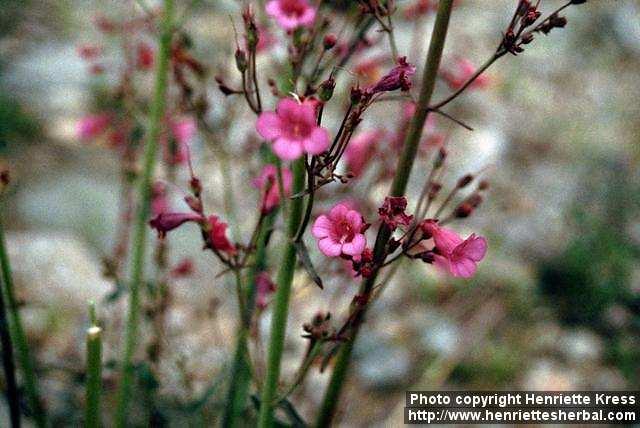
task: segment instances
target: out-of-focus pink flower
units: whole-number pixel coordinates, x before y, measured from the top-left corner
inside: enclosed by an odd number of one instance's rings
[[[285,30],[294,30],[299,27],[311,27],[316,17],[316,9],[306,0],[270,0],[266,5],[267,14],[274,18],[280,27]]]
[[[165,212],[168,212],[170,205],[167,197],[166,190],[166,185],[160,181],[156,181],[152,186],[151,211],[153,218]]]
[[[381,79],[383,75],[382,67],[386,59],[384,56],[376,56],[374,57],[369,57],[361,61],[355,66],[354,73],[358,76],[360,84],[366,87],[373,85]]]
[[[367,91],[374,93],[393,91],[399,89],[406,91],[411,88],[411,82],[410,78],[414,75],[416,70],[415,66],[407,62],[405,57],[399,57],[397,65],[374,85],[368,88]]]
[[[260,114],[256,124],[256,128],[259,134],[266,139],[274,142],[273,149],[276,155],[284,160],[291,160],[299,158],[304,152],[316,155],[322,153],[326,150],[329,144],[329,135],[327,129],[317,126],[314,106],[309,103],[300,103],[290,98],[284,98],[278,102],[276,112],[264,112]]]
[[[416,19],[421,16],[436,10],[436,4],[434,0],[417,0],[416,2],[404,10],[404,15],[406,19],[411,20]]]
[[[355,176],[360,176],[364,171],[374,157],[373,157],[377,149],[377,145],[384,136],[385,135],[384,130],[372,130],[364,131],[353,137],[348,144],[344,154],[348,170]]]
[[[189,158],[189,144],[196,134],[197,131],[195,121],[190,118],[170,122],[170,130],[176,147],[172,147],[171,143],[165,144],[165,160],[169,163],[174,165],[183,164],[187,162]]]
[[[86,116],[79,121],[77,125],[77,134],[79,139],[86,141],[97,137],[103,133],[110,124],[111,120],[111,116],[107,113],[101,113],[99,114]]]
[[[253,180],[253,185],[263,191],[264,197],[262,203],[262,213],[268,213],[280,204],[280,191],[278,183],[278,179],[277,166],[270,164],[264,166],[259,176]],[[285,195],[290,196],[293,179],[292,172],[286,168],[282,168],[282,182]]]
[[[441,73],[443,77],[451,89],[458,89],[463,86],[465,82],[471,78],[476,71],[476,68],[471,61],[465,58],[458,58],[452,68],[445,70]],[[469,87],[479,89],[487,87],[490,83],[489,76],[482,74],[473,81]]]
[[[382,207],[379,208],[378,212],[382,221],[390,228],[394,230],[400,225],[408,226],[413,219],[413,216],[405,213],[407,205],[407,199],[404,197],[386,197]]]
[[[256,282],[256,306],[260,309],[264,309],[268,304],[268,296],[277,290],[275,285],[269,276],[268,273],[264,271],[257,275]]]
[[[344,254],[350,256],[359,256],[365,250],[366,244],[366,239],[362,231],[366,226],[361,215],[358,211],[349,209],[346,205],[340,203],[334,206],[327,215],[322,215],[317,218],[312,227],[312,234],[318,241],[318,246],[321,252],[329,257],[336,257]]]
[[[171,276],[176,278],[189,276],[193,274],[194,270],[194,265],[191,259],[186,258],[181,260],[178,264],[174,266],[170,273]]]
[[[143,42],[138,44],[137,49],[137,55],[136,64],[139,70],[148,70],[152,68],[154,63],[154,53],[153,48],[148,44]]]
[[[274,35],[270,32],[268,28],[257,24],[257,30],[259,38],[258,39],[258,43],[256,47],[257,52],[263,52],[270,49],[274,45],[276,41]]]
[[[94,60],[102,53],[102,49],[100,46],[89,44],[83,44],[78,46],[77,51],[79,56],[84,60],[89,61]]]
[[[311,27],[315,19],[316,13],[316,9],[310,5],[307,0],[269,0],[266,5],[266,10],[267,14],[274,18],[280,27],[287,31],[295,29],[300,26]]]
[[[187,222],[199,222],[203,220],[201,215],[193,213],[179,213],[161,212],[149,222],[150,226],[155,229],[156,229],[160,238],[165,237],[168,232],[175,229],[183,224]]]
[[[235,246],[229,241],[226,235],[226,231],[228,226],[227,223],[221,221],[218,216],[213,215],[208,217],[208,221],[210,229],[209,235],[210,235],[211,244],[215,250],[231,254],[235,254],[236,250]]]
[[[448,272],[455,277],[470,278],[475,274],[477,267],[477,263],[483,259],[486,253],[487,247],[487,243],[485,238],[474,234],[463,240],[457,233],[450,229],[441,227],[434,220],[427,220],[420,225],[424,233],[433,237],[437,252],[434,256],[434,261],[435,265]]]

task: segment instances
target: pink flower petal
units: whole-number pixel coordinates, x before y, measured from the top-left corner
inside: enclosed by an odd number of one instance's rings
[[[455,232],[453,230],[435,225],[433,232],[433,237],[437,248],[442,252],[448,255],[452,253],[457,246],[463,242],[462,238]]]
[[[280,8],[279,1],[277,0],[272,0],[268,2],[267,3],[265,9],[268,15],[275,17],[276,17],[281,14],[281,10]]]
[[[332,223],[326,215],[322,215],[317,218],[312,227],[311,231],[312,235],[316,238],[324,238],[330,235],[332,228]]]
[[[342,245],[334,241],[329,237],[325,237],[318,242],[318,247],[322,253],[329,257],[336,257],[340,255],[342,251]]]
[[[343,219],[346,215],[349,210],[349,209],[346,205],[342,204],[337,204],[337,205],[333,207],[329,213],[329,218],[334,221]]]
[[[450,271],[453,275],[457,277],[468,278],[472,277],[475,273],[477,268],[477,264],[472,260],[468,258],[463,258],[455,260],[450,260]]]
[[[472,260],[477,262],[482,260],[486,254],[487,248],[487,243],[485,238],[477,236],[474,233],[456,248],[453,253],[454,257],[466,257]]]
[[[346,213],[346,218],[347,220],[355,230],[359,231],[361,229],[362,225],[362,217],[360,213],[354,210],[351,210]]]
[[[342,246],[342,252],[348,255],[355,256],[362,254],[366,246],[366,237],[362,234],[356,234],[352,240],[352,241],[348,243],[344,243]]]
[[[282,120],[276,113],[272,112],[264,112],[260,114],[256,123],[256,129],[259,134],[264,138],[268,140],[274,140],[282,135]]]
[[[278,103],[276,107],[276,111],[277,115],[283,118],[293,118],[297,117],[302,106],[295,100],[291,98],[282,98]]]
[[[289,140],[285,138],[277,138],[273,146],[273,150],[277,156],[283,160],[293,160],[299,158],[303,153],[303,148],[301,143],[297,141]]]
[[[324,128],[320,127],[316,127],[312,132],[310,138],[304,141],[304,147],[307,152],[314,155],[317,155],[325,152],[329,145],[329,136],[328,131]]]

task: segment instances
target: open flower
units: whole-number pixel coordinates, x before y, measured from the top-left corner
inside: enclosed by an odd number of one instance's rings
[[[235,246],[229,241],[226,235],[227,223],[221,221],[218,216],[213,215],[208,217],[208,221],[210,229],[209,232],[210,242],[213,249],[230,254],[235,254],[236,250]]]
[[[436,222],[432,220],[427,220],[421,224],[422,232],[433,237],[435,244],[436,254],[434,254],[434,264],[456,277],[469,278],[475,274],[477,267],[477,263],[483,259],[486,253],[487,247],[487,243],[485,238],[474,234],[463,240],[457,233],[450,229],[438,226]]]
[[[107,112],[98,114],[86,116],[79,121],[77,125],[77,135],[79,139],[86,141],[97,137],[103,133],[111,123],[111,117]]]
[[[317,125],[315,107],[310,103],[300,103],[290,98],[284,98],[278,102],[276,112],[264,112],[260,114],[256,124],[257,131],[264,138],[274,142],[273,149],[276,155],[284,160],[291,160],[299,158],[304,152],[315,155],[325,152],[329,144],[329,135],[327,130]]]
[[[316,13],[316,9],[309,4],[307,0],[270,0],[266,5],[266,10],[267,14],[276,19],[279,26],[285,30],[293,30],[300,26],[311,27],[315,19]]]
[[[278,183],[278,177],[277,168],[274,164],[269,164],[264,166],[259,176],[253,180],[253,185],[263,191],[264,196],[261,209],[263,213],[268,213],[280,204],[280,189]],[[286,168],[282,168],[282,182],[285,195],[290,195],[293,179],[291,171]]]
[[[347,205],[341,203],[334,206],[327,215],[322,215],[317,218],[312,227],[312,234],[318,241],[318,246],[321,252],[327,256],[332,257],[336,257],[344,254],[350,256],[360,256],[365,249],[366,245],[366,239],[363,233],[363,228],[366,226],[361,214],[355,210],[349,209]]]

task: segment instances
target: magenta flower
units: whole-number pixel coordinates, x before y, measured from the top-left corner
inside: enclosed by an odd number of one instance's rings
[[[209,231],[209,236],[211,245],[215,250],[225,252],[231,255],[236,254],[236,248],[228,239],[226,235],[228,224],[220,220],[218,216],[212,215],[208,217]]]
[[[423,232],[433,237],[437,253],[433,256],[435,265],[446,271],[455,277],[470,278],[475,274],[477,267],[477,263],[483,259],[486,253],[487,247],[487,243],[485,238],[474,234],[470,235],[467,239],[463,240],[459,235],[452,230],[442,227],[432,220],[427,220],[422,225]]]
[[[277,290],[275,285],[269,276],[268,273],[264,271],[257,275],[256,282],[256,306],[260,309],[265,309],[268,304],[268,296]]]
[[[259,176],[253,180],[253,185],[263,191],[264,197],[262,203],[262,213],[268,213],[280,204],[280,191],[278,181],[277,166],[268,163],[262,170]],[[283,168],[282,173],[283,189],[286,195],[290,195],[293,179],[291,171],[287,168]]]
[[[341,255],[358,256],[362,254],[366,246],[366,239],[362,231],[366,226],[361,214],[358,211],[350,209],[345,204],[339,203],[332,208],[328,214],[319,216],[314,223],[312,229],[312,234],[318,241],[318,246],[321,252],[329,257],[336,257]]]
[[[276,19],[279,26],[285,30],[293,30],[300,26],[307,27],[311,27],[315,19],[316,9],[309,4],[307,0],[270,0],[266,5],[266,10],[267,14]]]
[[[374,85],[367,89],[368,92],[373,93],[392,91],[399,89],[406,91],[410,89],[412,84],[410,79],[415,73],[416,67],[406,61],[406,57],[400,57],[398,60],[398,64],[388,73],[384,76]]]
[[[110,124],[111,120],[111,116],[107,113],[99,113],[101,114],[90,115],[83,118],[77,123],[77,135],[79,139],[86,141],[97,137],[105,131]]]
[[[375,153],[377,144],[384,137],[384,131],[380,130],[368,130],[360,133],[351,139],[346,148],[344,154],[348,169],[354,176],[358,176],[362,174],[370,162],[374,158],[371,156]]]
[[[194,120],[189,118],[176,121],[172,121],[168,124],[176,147],[173,147],[165,141],[165,147],[164,156],[167,163],[174,165],[185,164],[189,158],[189,144],[196,134],[197,130]]]
[[[473,76],[476,71],[476,68],[471,61],[465,58],[458,58],[455,63],[453,68],[441,72],[442,76],[451,89],[459,89]],[[483,74],[477,77],[468,88],[477,88],[479,89],[484,88],[490,84],[490,80],[488,76]]]
[[[275,112],[264,112],[260,114],[256,124],[257,131],[264,138],[274,142],[273,149],[276,155],[284,160],[298,159],[304,152],[315,155],[325,152],[329,144],[329,135],[327,130],[317,125],[315,109],[312,103],[300,103],[290,98],[284,98],[279,101]]]
[[[153,229],[156,229],[160,238],[164,238],[169,231],[173,230],[187,222],[200,222],[204,219],[200,214],[190,213],[176,213],[162,212],[148,222]]]

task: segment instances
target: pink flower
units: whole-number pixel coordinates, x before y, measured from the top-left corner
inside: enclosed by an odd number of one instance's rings
[[[307,0],[269,0],[266,5],[266,10],[267,14],[276,19],[279,26],[288,31],[301,26],[307,27],[311,27],[315,19],[316,9],[309,4]]]
[[[253,180],[253,185],[257,188],[261,189],[264,193],[264,198],[262,202],[262,212],[267,213],[279,205],[280,201],[280,191],[278,181],[277,166],[268,163],[262,170],[259,176]],[[291,171],[286,168],[282,168],[282,174],[283,188],[286,194],[290,196],[293,178]]]
[[[442,76],[445,80],[451,89],[458,89],[463,86],[465,82],[473,76],[476,71],[476,68],[471,61],[465,58],[458,58],[453,68],[442,72]],[[484,88],[488,86],[490,82],[488,76],[483,74],[477,77],[469,87],[470,88]]]
[[[456,233],[452,230],[439,226],[434,220],[426,220],[421,226],[423,232],[433,237],[437,252],[434,256],[434,261],[435,265],[448,272],[455,277],[470,278],[475,274],[477,267],[477,263],[483,259],[486,253],[487,247],[487,243],[485,238],[473,234],[464,240]]]
[[[345,204],[339,203],[332,208],[328,215],[322,215],[317,218],[312,227],[312,235],[318,239],[318,246],[321,252],[329,257],[335,257],[344,254],[350,256],[358,256],[362,254],[366,246],[366,238],[362,232],[366,225],[361,215],[358,211],[349,209]]]
[[[146,43],[140,43],[137,47],[137,58],[136,60],[138,69],[143,70],[148,70],[152,68],[154,63],[154,51],[152,47]]]
[[[90,115],[83,118],[77,123],[77,134],[79,139],[86,141],[97,137],[104,132],[111,122],[111,116],[107,113],[99,113],[101,114]]]
[[[175,144],[174,148],[169,144],[165,144],[165,160],[169,163],[174,165],[183,164],[187,162],[189,158],[189,146],[190,142],[196,134],[196,125],[193,119],[188,118],[177,121],[171,121],[169,125]]]
[[[407,62],[405,57],[400,57],[398,60],[398,65],[396,66],[373,86],[368,88],[367,91],[373,93],[392,91],[399,89],[406,91],[411,88],[411,82],[410,77],[414,75],[416,70],[415,66]]]
[[[269,295],[276,291],[276,287],[275,285],[269,276],[268,273],[264,271],[257,275],[256,282],[256,306],[260,309],[266,308],[268,301],[267,299]]]
[[[299,158],[305,152],[315,155],[323,153],[329,145],[329,135],[327,129],[317,126],[315,108],[311,103],[301,103],[289,98],[285,98],[279,101],[275,112],[264,112],[260,114],[256,124],[257,131],[265,139],[274,141],[273,149],[276,155],[284,160],[291,160]]]
[[[213,215],[208,217],[208,221],[210,229],[209,234],[211,244],[213,248],[218,251],[225,252],[231,254],[235,254],[236,250],[235,246],[229,241],[226,235],[227,223],[221,221],[218,216]]]
[[[377,148],[376,145],[384,137],[384,131],[380,130],[368,130],[360,133],[351,139],[351,140],[348,144],[344,154],[348,169],[354,176],[358,176],[362,174],[372,159],[372,156],[375,152]]]
[[[203,220],[201,215],[193,213],[177,213],[161,212],[149,222],[150,226],[158,231],[158,236],[161,238],[165,237],[168,232],[175,229],[183,224],[187,222],[199,222]]]

